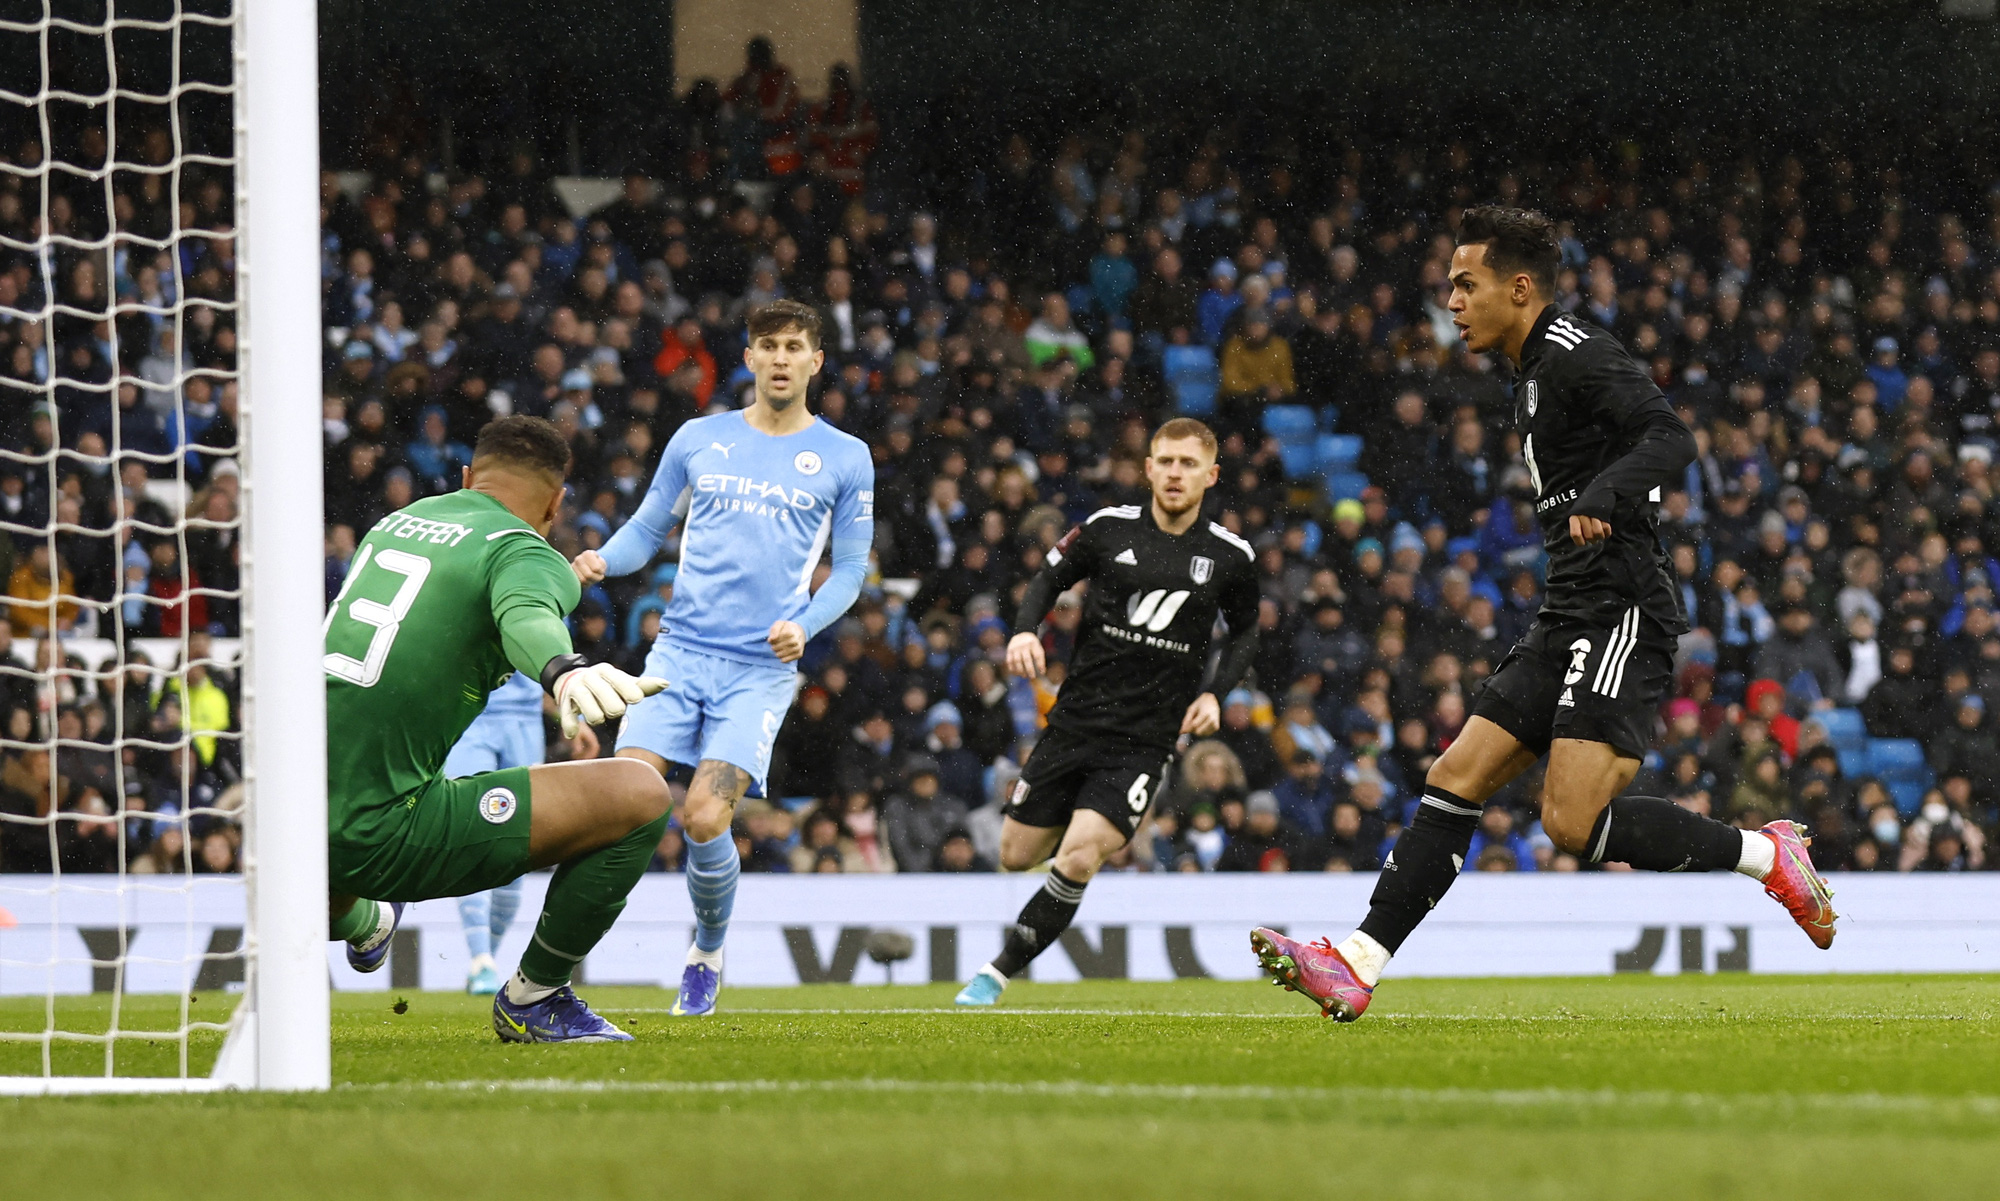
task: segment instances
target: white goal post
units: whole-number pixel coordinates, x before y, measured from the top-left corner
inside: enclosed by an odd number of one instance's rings
[[[0,1094],[327,1089],[331,1082],[326,843],[325,731],[321,628],[324,583],[320,398],[320,274],[316,0],[42,1],[40,21],[0,20],[0,35],[39,40],[42,76],[36,92],[9,81],[1,101],[37,110],[42,143],[41,164],[7,169],[41,195],[40,245],[9,247],[48,264],[69,253],[111,260],[126,244],[173,256],[175,285],[182,259],[179,180],[183,160],[233,174],[235,274],[234,310],[237,336],[234,370],[191,370],[171,384],[204,374],[236,385],[240,483],[239,590],[224,594],[240,603],[241,865],[244,888],[241,992],[212,1073],[194,1074],[185,1051],[189,1029],[215,1029],[190,1020],[184,1003],[179,1031],[157,1032],[181,1041],[180,1074],[129,1076],[113,1065],[120,1040],[150,1036],[120,1029],[116,1009],[126,987],[128,919],[143,877],[126,877],[125,828],[146,816],[112,799],[118,831],[118,874],[81,877],[99,897],[116,892],[118,935],[109,954],[93,946],[82,962],[114,983],[110,1031],[63,1032],[56,996],[57,969],[78,964],[71,951],[46,950],[47,1028],[38,1036],[0,1025],[15,1044],[41,1042],[41,1074],[0,1075]],[[120,138],[119,113],[126,106],[163,108],[172,114],[174,211],[165,241],[127,236],[112,213],[113,172],[163,172],[159,165],[135,165],[137,136]],[[63,173],[95,180],[105,199],[107,228],[102,238],[51,233],[49,176]],[[177,106],[192,91],[229,95],[234,107],[234,150],[184,155]],[[106,127],[109,149],[95,171],[55,161],[49,110],[58,104],[88,111]],[[183,82],[179,71],[183,26],[227,27],[233,46],[230,86]],[[173,85],[165,90],[120,83],[113,38],[172,37]],[[108,77],[103,88],[81,92],[60,84],[50,66],[50,37],[103,38]],[[102,1069],[85,1076],[52,1071],[50,1048],[66,1041],[103,1045]],[[175,960],[147,959],[148,970],[180,972],[181,994],[217,954],[213,943]],[[36,312],[8,309],[6,317],[30,323],[91,316],[60,303],[51,282]],[[116,300],[97,314],[145,312],[179,329],[189,305],[185,289],[174,292],[171,312]],[[91,457],[64,450],[11,459],[54,480],[58,462]],[[31,901],[62,905],[66,880],[59,867]],[[44,386],[59,424],[62,379],[52,360]],[[144,460],[185,478],[186,451]],[[38,737],[47,754],[78,745],[51,730]],[[174,746],[184,759],[194,731],[191,708]],[[53,849],[61,813],[37,821]],[[51,548],[64,533],[52,510],[45,533]],[[191,518],[175,526],[181,540],[203,521]],[[128,634],[114,603],[97,605]],[[185,623],[179,673],[189,672]],[[115,431],[106,457],[123,462]]]
[[[244,247],[247,335],[243,338],[247,420],[246,641],[250,658],[244,720],[251,815],[246,866],[250,906],[250,983],[236,1034],[255,1054],[247,1068],[231,1062],[230,1045],[217,1065],[216,1079],[236,1086],[293,1090],[330,1088],[330,980],[327,967],[326,740],[322,633],[324,575],[319,356],[319,167],[316,0],[237,0],[239,208]]]

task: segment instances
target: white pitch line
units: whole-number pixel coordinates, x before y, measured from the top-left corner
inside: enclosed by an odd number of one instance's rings
[[[340,1089],[488,1093],[725,1095],[773,1095],[829,1093],[1054,1097],[1183,1101],[1273,1101],[1368,1104],[1463,1105],[1516,1108],[1622,1105],[1649,1108],[1682,1108],[1712,1115],[1724,1110],[1749,1109],[1771,1111],[1821,1110],[1932,1115],[1959,1113],[1982,1117],[2000,1116],[2000,1096],[1975,1094],[1955,1097],[1874,1093],[1713,1094],[1647,1090],[1509,1089],[1264,1086],[1255,1085],[1096,1083],[1080,1081],[935,1081],[863,1078],[810,1080],[620,1081],[536,1078],[340,1085]]]
[[[1596,1022],[1719,1022],[1745,1017],[1801,1023],[1818,1021],[1941,1022],[2000,1021],[2000,1015],[1829,1013],[1742,1014],[1727,1011],[1711,1014],[1585,1015],[1536,1014],[1528,1015],[1372,1011],[1369,1016],[1385,1019],[1467,1022],[1536,1022],[1559,1023]],[[960,1008],[942,1007],[826,1008],[750,1008],[720,1012],[715,1016],[742,1017],[761,1015],[798,1016],[937,1015],[992,1016],[1069,1016],[1276,1019],[1319,1018],[1309,1007],[1295,1012],[1261,1012],[1025,1007]],[[627,1007],[604,1005],[604,1012],[628,1014],[672,1014],[671,1007]]]
[[[1308,1010],[1301,1013],[1212,1011],[1064,1008],[985,1008],[943,1006],[934,1008],[900,1007],[836,1009],[794,1008],[750,1008],[719,1012],[716,1016],[782,1015],[787,1016],[949,1015],[986,1016],[1077,1016],[1227,1018],[1288,1018],[1317,1016]],[[600,1006],[606,1013],[667,1014],[674,1012],[670,1007],[644,1008],[607,1005]]]

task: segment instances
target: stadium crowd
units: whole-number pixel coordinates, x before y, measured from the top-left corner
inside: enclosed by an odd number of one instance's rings
[[[1169,871],[1376,870],[1433,759],[1465,723],[1468,696],[1535,616],[1542,552],[1504,371],[1461,350],[1443,304],[1456,214],[1488,199],[1540,206],[1563,223],[1562,304],[1623,337],[1696,432],[1701,456],[1662,504],[1664,532],[1691,622],[1656,748],[1633,787],[1751,827],[1788,815],[1812,826],[1822,867],[1858,870],[1980,870],[2000,818],[2000,544],[2000,181],[1983,209],[1940,210],[1859,145],[1709,161],[1656,148],[1491,160],[1460,143],[1348,141],[1304,155],[1305,130],[1249,146],[1234,126],[1100,129],[1039,145],[1017,134],[977,169],[978,193],[928,212],[883,185],[870,104],[842,72],[815,106],[776,59],[755,50],[741,79],[690,90],[671,152],[599,210],[575,217],[527,152],[491,172],[436,175],[419,145],[378,161],[359,190],[323,179],[326,593],[338,591],[359,534],[409,500],[455,487],[478,427],[497,413],[544,415],[572,439],[572,503],[551,539],[566,554],[601,545],[638,507],[662,447],[683,420],[743,400],[743,314],[782,295],[820,308],[827,361],[817,411],[875,448],[876,568],[855,610],[809,646],[765,797],[741,806],[737,838],[748,871],[992,871],[1004,795],[1062,680],[1081,610],[1067,597],[1046,625],[1047,678],[1009,680],[1000,663],[1017,596],[1057,537],[1100,505],[1141,502],[1148,430],[1181,408],[1206,414],[1224,439],[1215,517],[1255,545],[1264,588],[1254,684],[1225,697],[1221,733],[1185,750],[1173,789],[1113,868]],[[235,624],[234,315],[197,303],[177,325],[143,307],[233,294],[228,191],[216,181],[181,189],[181,249],[0,259],[1,515],[12,633],[47,667],[51,632],[185,637],[193,660]],[[234,824],[164,820],[195,804],[225,810],[234,775],[234,681],[220,668],[34,678],[24,670],[0,676],[6,731],[0,815],[61,814],[57,854],[68,871],[114,866],[122,786],[126,855],[159,871],[229,869]],[[675,583],[673,541],[648,572],[589,588],[572,621],[579,650],[637,672]],[[1576,870],[1533,821],[1534,772],[1490,802],[1465,870]],[[155,233],[172,224],[151,176],[118,176],[121,225]],[[49,869],[47,831],[0,821],[0,872]],[[16,174],[0,175],[0,235],[31,239],[37,204]],[[58,190],[50,228],[101,233],[103,201]],[[118,731],[197,734],[186,749],[112,748]],[[169,478],[192,527],[172,536],[157,484]],[[669,832],[659,865],[678,866],[680,838]]]

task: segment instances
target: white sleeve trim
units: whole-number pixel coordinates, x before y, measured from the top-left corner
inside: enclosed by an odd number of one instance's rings
[[[1245,540],[1217,522],[1210,522],[1208,526],[1211,533],[1239,549],[1250,559],[1254,562],[1256,556],[1253,546]]]

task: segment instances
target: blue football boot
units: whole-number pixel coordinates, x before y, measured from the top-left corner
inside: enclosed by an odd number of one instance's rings
[[[631,1036],[591,1010],[567,985],[541,1000],[527,1005],[515,1005],[509,1001],[504,987],[494,996],[493,1027],[502,1041],[520,1043],[618,1042],[633,1040]]]
[[[370,973],[379,969],[386,960],[394,932],[398,928],[406,905],[402,902],[387,902],[387,906],[391,911],[391,921],[386,929],[380,929],[361,944],[347,943],[346,957],[351,967],[360,972]]]
[[[468,994],[478,996],[488,996],[497,994],[502,986],[503,982],[490,956],[481,956],[474,964],[468,975],[466,990]]]
[[[685,966],[679,993],[671,1012],[675,1016],[705,1016],[714,1012],[719,992],[719,974],[717,970],[701,963],[690,963]]]
[[[964,987],[955,1000],[956,1005],[964,1007],[990,1007],[995,1006],[1008,982],[989,966],[981,969]]]

